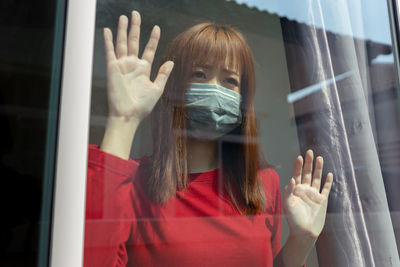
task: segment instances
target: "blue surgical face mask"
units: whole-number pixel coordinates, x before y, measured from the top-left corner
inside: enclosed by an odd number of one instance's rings
[[[234,91],[215,84],[197,83],[192,83],[185,95],[185,101],[188,136],[201,139],[216,139],[232,130],[241,124],[242,120],[242,116],[240,108],[241,100],[241,95]]]

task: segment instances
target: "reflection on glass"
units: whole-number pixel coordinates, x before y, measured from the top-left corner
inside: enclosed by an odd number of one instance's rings
[[[383,142],[396,143],[399,126],[398,105],[394,100],[387,111],[380,103],[389,90],[393,99],[398,99],[392,63],[383,63],[382,56],[391,54],[390,44],[365,36],[374,36],[367,26],[366,19],[370,5],[328,1],[308,1],[298,10],[284,2],[275,2],[266,7],[263,1],[221,1],[204,1],[194,7],[189,1],[139,1],[114,4],[99,2],[94,60],[91,143],[89,155],[85,249],[85,265],[91,266],[120,264],[135,265],[161,264],[254,265],[281,263],[301,265],[311,253],[310,267],[332,263],[336,266],[358,265],[363,266],[397,263],[396,230],[392,194],[384,185],[397,182],[389,177],[395,174],[399,165],[392,165],[390,175],[386,172],[384,157],[396,160],[385,152]],[[324,225],[328,194],[330,199],[325,230],[319,235]],[[281,218],[281,193],[287,224]],[[305,16],[308,20],[296,21],[289,14]],[[383,76],[390,77],[391,83],[380,86]],[[132,9],[141,10],[126,17],[121,15]],[[318,261],[312,250],[317,239]],[[267,12],[275,9],[282,17]],[[388,20],[379,23],[388,27]]]

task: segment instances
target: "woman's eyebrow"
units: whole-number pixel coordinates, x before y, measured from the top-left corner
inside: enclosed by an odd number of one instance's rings
[[[209,70],[213,69],[214,68],[210,65],[204,64],[206,65],[194,65],[194,68],[203,68]],[[238,76],[240,76],[235,70],[231,70],[231,69],[224,68],[223,70],[224,72]]]

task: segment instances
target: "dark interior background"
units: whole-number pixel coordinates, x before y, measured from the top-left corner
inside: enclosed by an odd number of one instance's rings
[[[55,161],[55,154],[50,154],[55,148],[56,127],[48,128],[57,124],[57,108],[49,106],[51,97],[57,96],[59,88],[59,79],[54,75],[55,65],[61,66],[61,57],[54,58],[54,44],[57,1],[53,0],[30,1],[12,0],[2,0],[0,4],[0,109],[0,138],[1,142],[0,173],[1,188],[0,197],[2,220],[3,225],[0,236],[0,266],[37,266],[42,252],[42,264],[46,264],[51,226],[50,220],[51,200],[53,169]],[[39,229],[47,229],[44,233]]]

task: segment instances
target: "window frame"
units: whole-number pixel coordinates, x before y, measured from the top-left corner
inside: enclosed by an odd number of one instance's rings
[[[86,185],[87,159],[92,72],[93,50],[95,31],[96,0],[81,1],[77,0],[69,0],[67,4],[66,25],[64,48],[60,106],[57,149],[54,194],[53,203],[52,238],[50,248],[50,266],[83,266],[83,252],[85,209]]]

